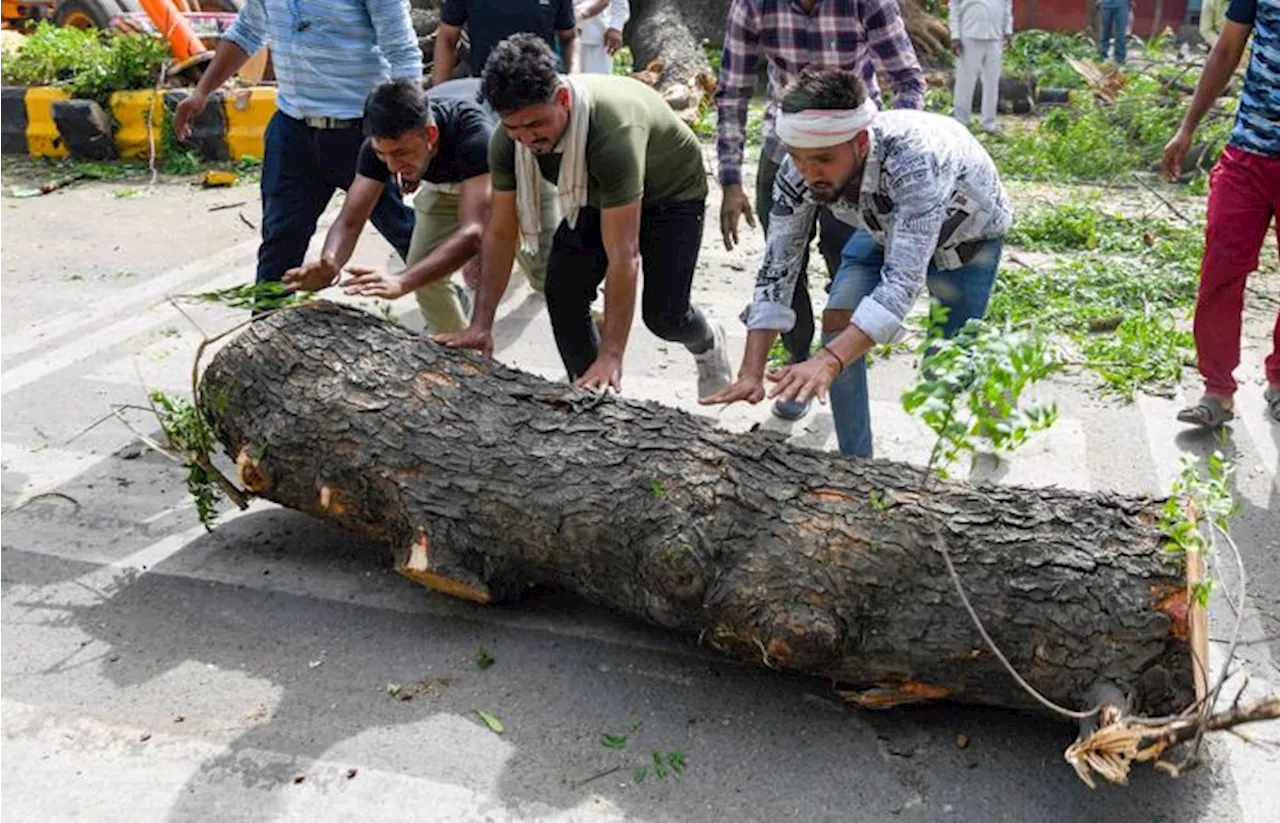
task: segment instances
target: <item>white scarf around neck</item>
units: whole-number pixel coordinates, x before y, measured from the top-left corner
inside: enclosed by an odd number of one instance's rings
[[[568,125],[561,139],[563,150],[558,177],[558,198],[562,213],[570,228],[574,228],[579,211],[587,202],[586,146],[590,115],[590,99],[585,87],[573,77],[564,77],[564,83],[569,92],[570,104]],[[521,249],[527,253],[534,253],[538,250],[541,231],[541,200],[540,171],[534,152],[522,143],[515,142],[515,167],[517,202]]]

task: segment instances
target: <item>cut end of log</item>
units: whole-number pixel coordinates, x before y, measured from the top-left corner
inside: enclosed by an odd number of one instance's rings
[[[239,451],[236,461],[238,477],[242,485],[253,493],[261,495],[269,491],[271,484],[270,476],[261,468],[257,459],[252,456],[249,445],[245,445]]]
[[[440,593],[482,604],[489,604],[493,597],[487,589],[466,583],[436,572],[431,571],[430,543],[425,531],[420,530],[418,538],[409,548],[406,558],[396,567],[396,571],[403,576]]]
[[[1180,589],[1160,598],[1156,604],[1157,610],[1167,615],[1170,619],[1170,632],[1172,636],[1180,640],[1187,640],[1189,631],[1188,618],[1190,610],[1190,597],[1187,589]],[[1160,592],[1152,592],[1155,596],[1160,597]]]

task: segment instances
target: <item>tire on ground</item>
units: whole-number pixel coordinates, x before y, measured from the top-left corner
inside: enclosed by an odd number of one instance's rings
[[[83,28],[107,28],[114,17],[123,14],[142,11],[138,0],[61,0],[57,5],[54,17],[55,24]]]

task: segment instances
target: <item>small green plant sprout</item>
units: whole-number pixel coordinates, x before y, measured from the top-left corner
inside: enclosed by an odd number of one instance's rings
[[[886,511],[894,506],[894,502],[890,496],[876,489],[871,489],[868,494],[869,503],[874,511],[881,512]]]
[[[928,318],[930,331],[922,345],[922,377],[902,394],[902,403],[906,412],[918,415],[937,437],[926,470],[946,479],[948,468],[965,452],[974,453],[982,446],[1011,451],[1024,443],[1030,433],[1050,427],[1059,415],[1055,404],[1022,403],[1022,395],[1029,386],[1061,370],[1063,365],[1042,335],[1027,330],[1012,332],[972,318],[952,339],[942,339],[937,331],[945,321],[946,309],[935,303]]]
[[[651,486],[652,495],[655,499],[660,500],[666,498],[667,494],[667,490],[663,483],[657,478],[653,478]]]
[[[1226,537],[1229,533],[1229,519],[1239,508],[1230,488],[1234,465],[1217,450],[1206,459],[1206,473],[1202,475],[1193,458],[1183,455],[1180,470],[1172,486],[1172,496],[1167,499],[1163,507],[1160,528],[1168,538],[1165,549],[1185,556],[1198,554],[1203,566],[1212,559],[1218,536]],[[1194,586],[1192,594],[1197,605],[1206,606],[1215,580],[1206,574]]]
[[[627,736],[623,735],[615,735],[603,734],[601,738],[602,745],[608,748],[619,750],[625,748],[627,743]]]
[[[474,662],[478,670],[483,671],[493,666],[496,661],[493,655],[485,645],[482,644],[478,646],[474,659]]]

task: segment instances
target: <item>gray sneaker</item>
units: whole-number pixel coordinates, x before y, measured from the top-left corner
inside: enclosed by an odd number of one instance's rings
[[[713,321],[711,325],[713,330],[713,342],[711,347],[702,353],[694,355],[698,373],[698,397],[707,397],[730,385],[733,381],[731,368],[728,358],[724,330],[721,324]]]

